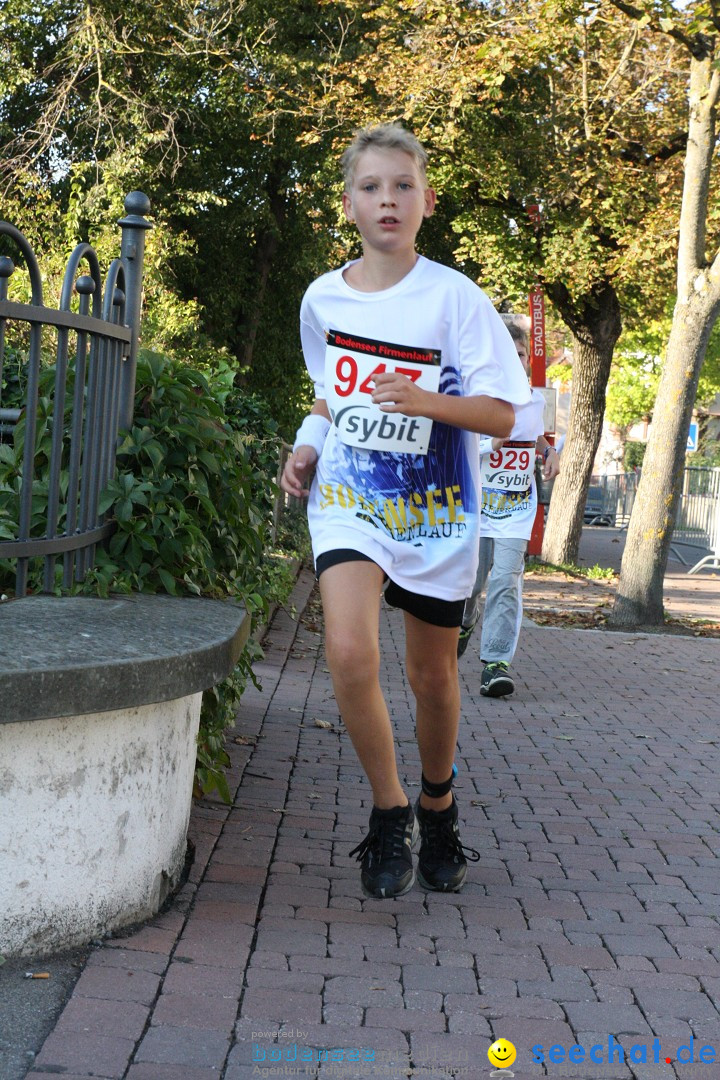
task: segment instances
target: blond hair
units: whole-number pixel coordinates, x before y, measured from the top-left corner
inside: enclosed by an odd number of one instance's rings
[[[359,157],[367,149],[374,148],[400,150],[410,155],[416,163],[423,177],[426,175],[428,156],[423,146],[413,134],[396,122],[366,127],[356,132],[353,140],[342,155],[341,164],[346,187],[351,186]]]

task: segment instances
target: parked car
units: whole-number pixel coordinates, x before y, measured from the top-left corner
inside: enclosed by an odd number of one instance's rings
[[[606,487],[601,484],[595,484],[591,482],[586,501],[583,520],[585,524],[611,526],[614,522],[614,509],[610,509],[607,504],[606,493]]]

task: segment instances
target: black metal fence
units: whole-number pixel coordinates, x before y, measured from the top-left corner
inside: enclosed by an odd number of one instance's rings
[[[711,550],[713,555],[704,555],[687,571],[690,575],[705,567],[716,569],[720,566],[720,467],[687,467],[684,472],[681,501],[673,535],[673,542],[695,548],[700,552]],[[677,552],[681,561],[687,565],[686,560]]]
[[[584,523],[592,525],[598,524],[622,527],[626,527],[630,519],[639,480],[639,472],[623,473],[597,476],[592,475],[584,513]]]
[[[706,566],[716,569],[720,566],[720,467],[686,466],[683,475],[681,496],[672,537],[671,549],[680,562],[688,566],[688,561],[678,548],[687,546],[701,552],[711,551],[713,555],[705,555],[688,571],[689,575]],[[629,523],[640,479],[640,471],[613,475],[592,477],[585,508],[584,524],[614,526],[625,530]]]
[[[55,589],[57,559],[63,557],[62,587],[82,580],[93,563],[96,545],[110,536],[113,522],[105,521],[99,495],[113,475],[118,431],[132,423],[145,239],[150,202],[142,192],[131,192],[124,201],[126,215],[121,221],[120,257],[112,261],[103,285],[98,258],[88,243],[78,244],[67,263],[58,310],[44,306],[41,270],[29,242],[13,225],[0,221],[0,235],[8,238],[21,255],[29,275],[31,303],[16,303],[7,298],[15,267],[11,258],[0,255],[0,465],[4,466],[6,479],[0,486],[0,560],[16,559],[15,595],[27,594],[29,564],[31,559],[43,558],[43,592]],[[2,402],[7,330],[17,324],[29,325],[29,338],[20,351],[23,360],[22,401]],[[50,366],[54,369],[51,386],[45,377]],[[49,350],[44,342],[50,332],[54,347]],[[81,266],[88,272],[77,276]]]

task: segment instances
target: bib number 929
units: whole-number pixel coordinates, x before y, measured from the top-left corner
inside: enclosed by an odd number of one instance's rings
[[[525,470],[529,467],[531,458],[530,451],[526,449],[519,450],[511,448],[504,448],[491,453],[489,460],[489,465],[491,469],[519,470]]]

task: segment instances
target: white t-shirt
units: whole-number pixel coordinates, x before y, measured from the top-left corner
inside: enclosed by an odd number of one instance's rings
[[[540,391],[534,388],[529,403],[515,408],[516,421],[507,442],[499,451],[492,451],[491,440],[480,440],[480,465],[482,490],[481,524],[480,529],[481,537],[530,539],[537,508],[537,492],[534,473],[536,440],[544,431],[543,416],[544,398]]]
[[[519,404],[529,401],[529,385],[509,333],[487,296],[463,274],[420,256],[411,271],[390,289],[368,293],[353,289],[343,278],[344,267],[321,276],[308,289],[301,305],[301,334],[304,356],[318,398],[338,402],[337,394],[349,394],[368,403],[357,407],[376,430],[384,416],[399,423],[402,414],[381,414],[369,399],[366,365],[383,364],[386,371],[435,363],[439,368],[439,392],[455,395],[487,395]],[[353,548],[376,562],[395,583],[410,591],[444,600],[462,600],[470,594],[477,568],[479,525],[479,462],[477,434],[434,421],[425,453],[368,449],[341,441],[342,409],[333,408],[334,418],[311,486],[308,513],[314,556],[339,548]],[[326,352],[332,385],[326,388]]]

